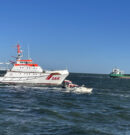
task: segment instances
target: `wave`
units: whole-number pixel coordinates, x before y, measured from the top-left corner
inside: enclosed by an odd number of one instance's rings
[[[38,90],[36,91],[41,90],[46,91],[61,92],[68,93],[83,94],[87,94],[87,93],[91,94],[92,93],[91,89],[92,91],[92,88],[87,88],[83,87],[85,88],[80,87],[74,88],[69,88],[55,87],[37,87],[31,86],[33,87],[29,86],[21,86],[17,85],[19,86],[9,85],[11,86],[7,85],[8,86],[4,85],[6,86],[0,86],[0,88],[12,88],[9,90],[21,91],[34,90]]]

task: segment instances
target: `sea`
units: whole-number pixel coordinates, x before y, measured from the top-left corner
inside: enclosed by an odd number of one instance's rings
[[[0,86],[0,135],[130,135],[130,79],[117,79],[111,78],[107,75],[97,74],[71,73],[67,79],[71,80],[74,84],[83,85],[89,88],[93,88],[92,93],[87,93],[72,91],[67,91],[65,89],[58,87],[38,87],[16,86]]]

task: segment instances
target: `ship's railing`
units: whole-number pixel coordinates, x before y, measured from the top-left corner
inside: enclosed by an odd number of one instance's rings
[[[4,71],[9,70],[9,67],[10,63],[0,63],[0,71]]]

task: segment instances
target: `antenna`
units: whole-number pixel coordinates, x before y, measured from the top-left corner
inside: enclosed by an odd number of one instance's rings
[[[30,57],[30,49],[28,44],[27,48],[28,46],[27,51],[28,49],[28,59],[32,59]]]

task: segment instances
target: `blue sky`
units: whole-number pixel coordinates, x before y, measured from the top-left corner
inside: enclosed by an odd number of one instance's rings
[[[15,45],[19,42],[24,50],[24,55],[27,56],[27,45],[30,49],[30,54],[32,59],[46,69],[61,69],[68,68],[70,72],[98,73],[109,73],[115,66],[120,68],[126,72],[124,73],[130,73],[130,7],[130,0],[0,0],[0,5],[0,61],[12,60],[11,56],[16,55]]]

